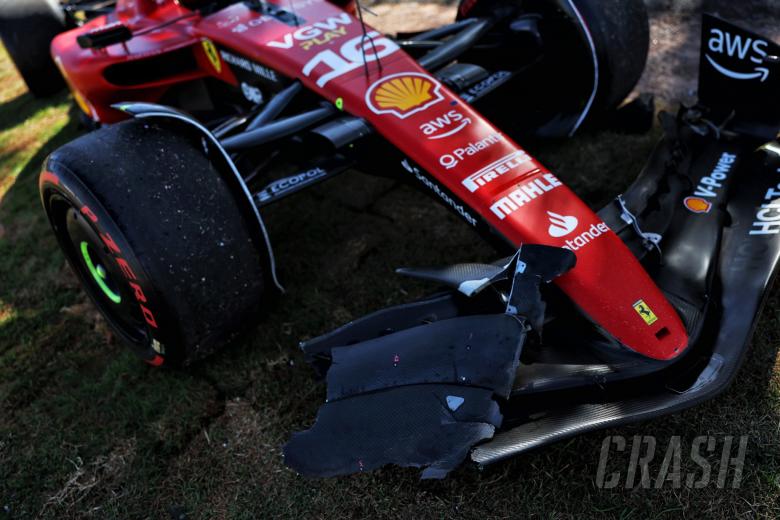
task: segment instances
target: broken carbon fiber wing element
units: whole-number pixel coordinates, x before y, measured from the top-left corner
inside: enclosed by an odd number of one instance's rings
[[[365,337],[362,341],[346,346],[324,346],[315,340],[305,345],[331,357],[331,364],[327,374],[327,401],[320,409],[317,420],[311,429],[295,434],[284,448],[285,462],[299,473],[312,477],[335,476],[370,470],[389,464],[424,468],[421,478],[443,478],[466,458],[474,445],[493,436],[503,421],[496,398],[505,399],[510,395],[529,326],[520,309],[533,316],[543,316],[544,304],[539,296],[539,284],[549,282],[553,273],[565,273],[575,264],[574,254],[566,250],[526,246],[498,269],[445,269],[440,272],[493,273],[492,279],[505,285],[496,294],[496,300],[505,301],[506,313],[463,315],[439,297],[424,304],[424,308],[446,310],[438,321],[419,323],[416,318],[407,320],[404,310],[397,307],[391,315],[394,327],[405,326],[385,335],[365,335],[376,328],[379,313],[370,318],[369,324],[359,321],[338,330],[338,338]],[[349,330],[351,326],[358,328],[354,335]],[[409,316],[417,317],[420,312],[411,312]],[[462,285],[457,279],[451,284]]]
[[[509,397],[526,331],[523,320],[505,314],[456,318],[413,328],[363,343],[332,349],[333,361],[327,377],[328,400],[320,409],[317,420],[311,429],[294,434],[284,450],[286,464],[305,476],[316,477],[344,475],[378,468],[390,463],[402,466],[425,467],[422,478],[442,478],[465,459],[473,445],[492,436],[501,422],[501,415],[493,394]]]

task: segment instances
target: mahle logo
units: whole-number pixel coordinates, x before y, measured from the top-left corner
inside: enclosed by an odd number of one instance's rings
[[[579,223],[577,218],[573,216],[565,216],[549,211],[547,212],[551,224],[548,229],[548,233],[555,238],[560,238],[569,235],[577,228]]]
[[[767,55],[768,42],[764,40],[745,35],[736,34],[717,28],[711,28],[707,48],[709,52],[704,54],[707,61],[720,73],[733,79],[742,80],[749,80],[758,79],[762,82],[766,81],[769,75],[769,68],[761,66]],[[735,71],[721,64],[716,58],[730,58],[734,60],[746,61],[750,62],[751,71]]]

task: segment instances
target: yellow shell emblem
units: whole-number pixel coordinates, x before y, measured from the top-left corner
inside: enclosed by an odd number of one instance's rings
[[[438,82],[426,75],[417,73],[405,73],[387,77],[374,84],[367,93],[367,104],[375,113],[380,114],[390,113],[400,118],[405,118],[443,100]]]

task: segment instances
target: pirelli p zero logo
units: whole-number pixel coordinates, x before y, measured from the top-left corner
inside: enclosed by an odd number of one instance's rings
[[[641,299],[634,303],[633,307],[639,316],[644,320],[647,325],[651,325],[658,321],[658,318],[651,309],[651,308]]]

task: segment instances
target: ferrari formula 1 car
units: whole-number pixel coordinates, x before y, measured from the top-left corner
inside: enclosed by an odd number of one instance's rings
[[[41,199],[59,242],[88,293],[120,337],[152,365],[186,364],[233,340],[279,286],[269,237],[262,221],[263,208],[352,167],[415,182],[511,254],[498,262],[401,271],[451,289],[424,301],[384,310],[301,345],[308,359],[327,379],[327,400],[311,430],[295,434],[285,449],[286,463],[304,475],[325,476],[368,470],[388,463],[424,467],[423,477],[442,477],[466,457],[484,465],[579,432],[671,412],[710,397],[727,385],[737,368],[779,257],[778,154],[777,45],[716,18],[706,18],[700,103],[663,120],[667,134],[636,183],[601,212],[594,213],[552,173],[516,144],[510,135],[564,136],[620,103],[642,71],[647,49],[647,20],[641,1],[531,0],[464,0],[454,24],[395,40],[366,26],[360,4],[319,0],[206,2],[120,0],[113,11],[55,38],[52,55],[84,113],[104,126],[51,154],[40,176]]]

